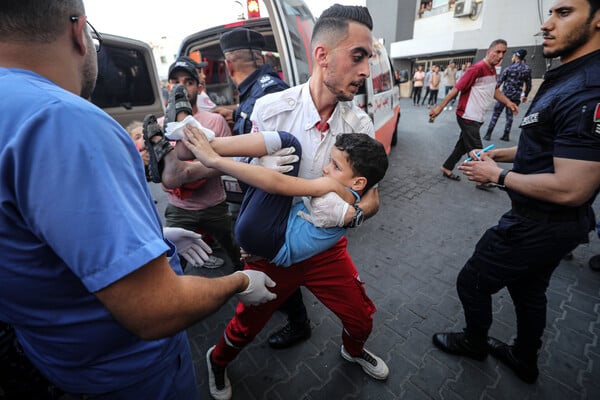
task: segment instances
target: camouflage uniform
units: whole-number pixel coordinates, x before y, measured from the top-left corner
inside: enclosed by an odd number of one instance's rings
[[[502,91],[507,98],[519,106],[522,92],[526,98],[531,90],[531,68],[521,61],[517,61],[505,69],[501,74],[498,80],[498,86],[503,85]],[[490,140],[492,132],[502,111],[506,106],[502,103],[497,100],[484,140]],[[502,140],[509,141],[509,135],[513,121],[513,113],[511,109],[506,107],[506,123]],[[523,83],[527,85],[523,92]]]

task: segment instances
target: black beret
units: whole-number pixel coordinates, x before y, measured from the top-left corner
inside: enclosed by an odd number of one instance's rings
[[[229,52],[240,49],[255,49],[262,50],[265,46],[265,38],[258,32],[245,28],[236,28],[222,35],[220,39],[220,45],[223,53]]]

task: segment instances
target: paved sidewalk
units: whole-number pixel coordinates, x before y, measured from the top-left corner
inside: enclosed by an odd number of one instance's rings
[[[305,300],[312,323],[313,336],[306,342],[287,350],[271,350],[266,343],[267,335],[284,323],[282,315],[276,314],[261,334],[229,367],[229,375],[233,385],[233,399],[311,399],[560,399],[600,399],[600,273],[589,270],[587,260],[600,251],[600,241],[595,234],[590,234],[590,243],[576,248],[572,261],[563,261],[555,273],[548,291],[548,320],[540,362],[540,377],[535,385],[524,384],[491,356],[481,362],[445,355],[431,344],[431,335],[438,331],[463,329],[463,313],[455,288],[456,275],[472,252],[477,240],[509,207],[508,196],[502,191],[483,192],[464,179],[457,183],[442,177],[439,167],[453,147],[459,133],[453,111],[444,111],[433,124],[427,122],[427,109],[403,100],[398,143],[390,155],[390,170],[380,186],[381,211],[358,229],[349,233],[349,250],[366,284],[367,292],[379,309],[374,318],[374,329],[367,347],[386,361],[390,369],[389,379],[381,383],[367,377],[357,365],[346,362],[340,357],[341,323],[305,289]],[[204,354],[217,341],[234,310],[235,302],[230,300],[220,311],[189,329],[201,398],[209,398]],[[515,332],[515,317],[510,297],[504,289],[493,298],[494,322],[490,334],[507,342]],[[232,272],[231,265],[216,270],[196,269],[189,273],[215,276]],[[491,141],[502,148],[507,143],[499,141],[505,120],[501,117]],[[515,118],[510,144],[515,145],[520,115]]]

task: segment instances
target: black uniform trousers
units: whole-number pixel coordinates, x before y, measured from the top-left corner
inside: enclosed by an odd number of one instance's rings
[[[565,215],[549,215],[521,208],[518,212],[513,209],[502,216],[497,225],[487,230],[477,244],[474,253],[458,275],[457,290],[464,309],[466,324],[465,334],[479,340],[485,340],[492,322],[492,308],[491,295],[506,287],[513,301],[517,319],[517,335],[515,346],[523,353],[535,353],[543,345],[541,340],[546,323],[546,290],[553,272],[563,257],[586,239],[594,221],[593,211],[588,207],[582,207]]]

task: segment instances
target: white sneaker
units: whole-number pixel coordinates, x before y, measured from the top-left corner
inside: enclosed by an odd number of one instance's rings
[[[365,373],[374,378],[379,380],[383,380],[387,379],[389,372],[388,368],[384,361],[380,358],[376,356],[365,348],[363,348],[363,351],[360,356],[354,357],[347,353],[343,345],[341,347],[341,355],[346,361],[357,363],[361,366]]]
[[[444,110],[448,110],[448,107],[444,107]]]
[[[224,260],[218,257],[211,255],[209,257],[202,266],[202,267],[210,269],[213,269],[218,268],[224,265]]]
[[[206,353],[206,359],[208,372],[209,390],[212,397],[216,400],[230,400],[232,396],[232,391],[231,384],[227,375],[226,367],[213,366],[210,358],[215,346],[211,346]]]
[[[448,110],[452,110],[453,108],[454,107],[450,106],[449,105]]]

